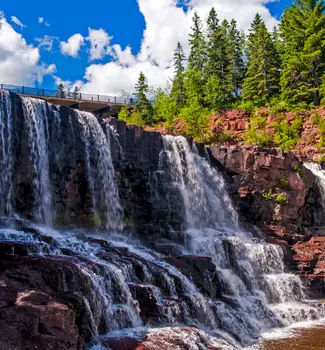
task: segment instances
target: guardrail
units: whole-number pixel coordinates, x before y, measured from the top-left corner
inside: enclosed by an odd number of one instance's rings
[[[52,90],[48,89],[19,86],[4,84],[0,84],[0,88],[6,90],[16,93],[21,94],[29,95],[33,95],[41,97],[47,97],[60,98],[73,99],[83,101],[88,101],[108,103],[121,104],[132,104],[133,101],[132,98],[128,98],[112,96],[106,96],[98,94],[89,94],[77,91],[68,91],[59,89],[57,90]]]

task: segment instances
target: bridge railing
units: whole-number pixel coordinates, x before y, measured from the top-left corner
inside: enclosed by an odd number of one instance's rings
[[[84,101],[102,102],[106,103],[125,104],[132,104],[132,98],[128,98],[113,96],[109,96],[97,94],[90,94],[77,91],[55,90],[39,88],[12,85],[4,84],[0,84],[0,88],[19,94],[32,95],[43,97],[63,98]]]

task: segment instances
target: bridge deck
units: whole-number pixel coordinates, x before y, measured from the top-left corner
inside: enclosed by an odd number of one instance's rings
[[[78,109],[84,111],[90,112],[103,117],[108,116],[113,116],[117,115],[121,108],[124,106],[132,104],[132,99],[121,97],[100,95],[77,92],[44,89],[2,84],[0,84],[0,88],[19,94],[19,95],[42,99],[48,102],[58,105]]]
[[[66,98],[52,97],[42,96],[31,94],[20,94],[18,95],[42,99],[50,103],[70,108],[74,108],[83,111],[90,112],[94,114],[99,114],[102,116],[110,116],[118,114],[120,110],[125,104],[121,103],[94,101],[83,100],[70,98]]]

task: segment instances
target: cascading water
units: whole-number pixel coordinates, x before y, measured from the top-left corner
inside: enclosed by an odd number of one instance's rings
[[[49,117],[51,114],[51,107],[45,102],[38,99],[32,99],[28,97],[22,97],[22,104],[24,116],[24,125],[25,133],[27,136],[27,146],[29,150],[29,164],[28,173],[33,177],[33,186],[34,208],[33,218],[37,221],[49,225],[51,225],[53,221],[53,208],[52,195],[49,174],[49,150],[50,146],[49,127]],[[58,115],[56,114],[56,118],[58,119]]]
[[[240,228],[237,214],[225,189],[225,183],[221,175],[209,165],[207,161],[198,155],[195,145],[191,148],[185,138],[166,136],[165,141],[165,160],[170,171],[174,189],[179,190],[183,199],[188,227],[185,238],[185,244],[189,254],[211,256],[216,266],[216,271],[223,287],[222,295],[226,302],[222,301],[215,302],[217,318],[225,330],[240,338],[243,343],[249,343],[264,331],[272,327],[289,325],[290,323],[308,320],[323,316],[322,311],[318,312],[316,308],[303,303],[305,296],[302,283],[298,276],[285,272],[283,250],[278,246],[268,244],[255,238]],[[166,169],[166,164],[162,161],[162,169]]]
[[[10,97],[8,92],[0,90],[0,199],[1,197],[0,206],[0,216],[4,215],[9,216],[12,214],[12,202],[13,182],[12,180],[13,172],[12,135],[11,101]]]
[[[219,172],[211,166],[207,160],[199,156],[197,149],[182,137],[163,137],[164,147],[161,152],[158,172],[164,176],[170,192],[180,193],[187,228],[182,243],[177,242],[181,257],[208,257],[210,272],[214,276],[210,282],[215,284],[216,295],[210,296],[161,253],[145,247],[139,242],[125,234],[111,233],[123,231],[122,212],[111,152],[112,131],[107,124],[99,122],[95,116],[87,112],[71,111],[65,125],[57,108],[43,101],[25,97],[21,99],[23,112],[22,121],[25,138],[26,169],[32,181],[33,214],[29,217],[38,224],[22,222],[21,227],[0,229],[0,242],[28,243],[29,255],[73,257],[74,261],[93,289],[91,296],[82,296],[92,324],[91,331],[94,337],[107,332],[117,332],[121,334],[148,332],[148,327],[161,326],[179,331],[177,327],[190,324],[200,329],[199,344],[191,344],[188,349],[205,349],[204,337],[224,338],[236,348],[256,342],[262,332],[272,328],[323,316],[322,309],[304,302],[305,297],[300,278],[285,271],[283,251],[280,247],[266,243],[241,229],[237,213],[227,192],[225,181]],[[53,191],[52,157],[59,172],[72,174],[59,164],[65,149],[63,144],[65,130],[63,124],[70,129],[69,140],[74,148],[79,137],[81,141],[77,162],[84,163],[91,205],[93,220],[102,231],[94,233],[80,231],[57,231],[49,227],[56,218],[57,191],[65,192],[65,188]],[[0,203],[0,216],[9,216],[16,212],[13,200],[14,187],[13,140],[13,130],[10,95],[0,90],[0,196],[5,199]],[[135,296],[138,289],[148,291],[155,302],[153,320],[141,314],[139,301]],[[202,280],[211,278],[203,272]],[[159,200],[159,193],[154,193],[155,200]]]
[[[123,227],[121,216],[122,211],[119,199],[118,191],[114,181],[114,168],[112,162],[110,147],[110,135],[109,125],[104,132],[97,119],[93,114],[76,110],[75,112],[82,129],[82,133],[85,150],[85,159],[88,175],[89,186],[92,199],[94,220],[99,227],[114,231],[121,231]]]
[[[316,177],[318,185],[320,191],[321,199],[319,202],[320,208],[320,212],[318,213],[315,211],[314,215],[316,220],[315,220],[318,225],[321,226],[325,226],[325,171],[321,166],[320,164],[314,163],[304,163],[304,167],[311,171],[314,175]]]

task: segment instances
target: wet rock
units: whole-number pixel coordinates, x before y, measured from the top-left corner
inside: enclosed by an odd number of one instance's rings
[[[191,278],[193,282],[197,285],[202,292],[212,298],[218,298],[220,291],[220,282],[218,276],[216,272],[216,268],[213,262],[211,257],[195,256],[188,255],[184,255],[165,259],[166,261],[173,265],[183,273],[187,276]]]
[[[75,350],[83,349],[86,343],[90,342],[94,335],[93,318],[99,327],[101,326],[103,308],[99,297],[96,293],[89,278],[79,268],[77,258],[58,257],[54,258],[46,257],[28,256],[24,250],[15,249],[15,255],[10,254],[6,255],[0,253],[0,301],[1,305],[0,320],[0,349],[32,349]],[[8,249],[5,244],[0,244],[0,250]],[[84,303],[88,299],[89,306]],[[92,315],[88,312],[91,307]],[[92,265],[88,268],[97,268]],[[81,263],[86,264],[86,260]]]
[[[160,314],[160,308],[158,304],[157,292],[156,287],[152,286],[136,284],[128,284],[134,299],[138,301],[139,305],[141,318],[147,321],[158,321]]]
[[[189,349],[224,350],[231,349],[231,347],[224,341],[212,338],[206,335],[204,332],[192,327],[167,327],[163,328],[151,329],[142,334],[138,334],[133,336],[131,335],[123,337],[112,337],[106,340],[103,344],[106,347],[115,350],[180,350]]]

